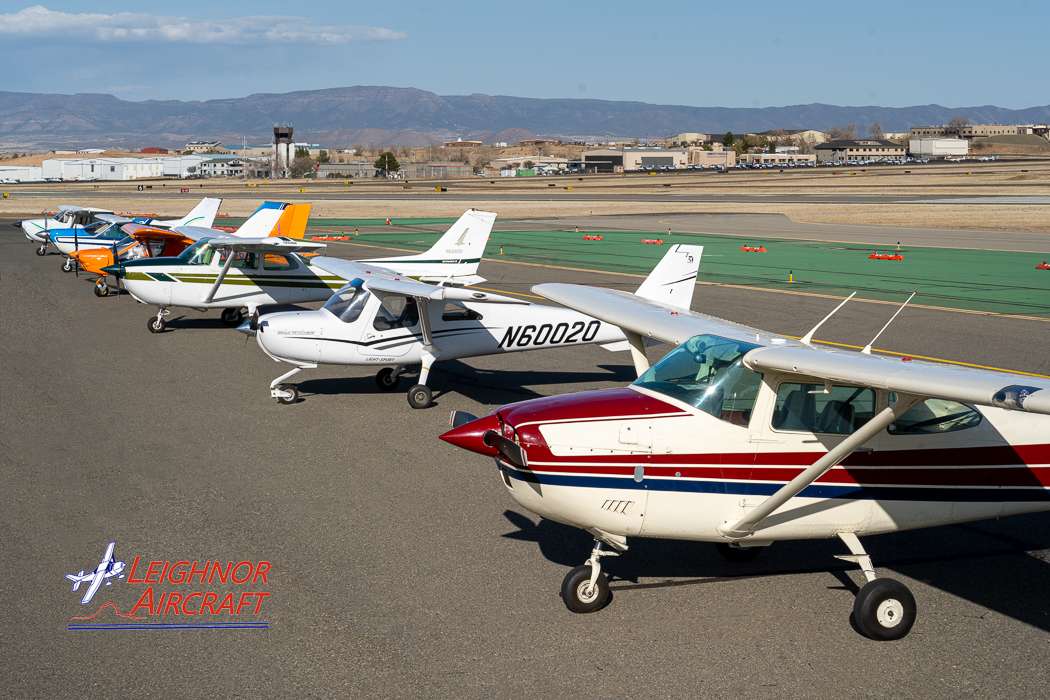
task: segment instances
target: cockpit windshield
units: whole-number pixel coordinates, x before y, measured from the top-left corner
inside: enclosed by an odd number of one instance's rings
[[[697,335],[673,350],[636,380],[633,385],[658,392],[686,403],[723,420],[739,425],[748,425],[761,382],[761,375],[743,367],[742,357],[758,345],[712,335]]]
[[[206,265],[210,264],[216,250],[210,246],[206,240],[202,240],[195,243],[182,252],[179,256],[183,263],[189,265]]]
[[[358,319],[369,296],[368,292],[362,289],[358,285],[350,284],[341,288],[331,296],[322,308],[330,312],[345,323],[352,323]]]

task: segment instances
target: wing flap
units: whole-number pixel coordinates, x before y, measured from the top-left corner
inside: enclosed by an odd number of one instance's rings
[[[242,238],[234,236],[217,236],[210,239],[210,243],[213,247],[228,249],[236,251],[265,252],[296,252],[315,251],[327,247],[323,243],[278,237],[256,238]]]
[[[814,377],[832,382],[866,386],[921,397],[939,398],[973,404],[1044,414],[1050,414],[1050,380],[1002,372],[837,350],[812,348],[802,345],[793,344],[781,346],[769,346],[751,350],[744,358],[744,365],[755,371],[773,371]]]

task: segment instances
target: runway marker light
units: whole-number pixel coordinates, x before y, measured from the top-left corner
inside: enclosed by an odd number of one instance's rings
[[[504,248],[502,244],[499,245],[499,250],[498,254],[502,256],[502,255],[506,254],[504,252]]]
[[[789,271],[788,280],[786,281],[790,284],[794,283],[795,281],[793,274],[793,271]]]

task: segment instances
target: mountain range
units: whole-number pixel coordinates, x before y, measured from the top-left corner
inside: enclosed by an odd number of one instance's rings
[[[886,131],[904,131],[912,126],[945,123],[958,116],[976,123],[1050,123],[1050,105],[1014,110],[991,105],[951,108],[933,104],[903,107],[839,106],[818,103],[777,107],[702,107],[591,99],[549,99],[477,94],[444,96],[413,88],[356,86],[201,101],[162,100],[128,101],[106,94],[44,94],[0,91],[0,146],[7,148],[77,146],[178,146],[189,140],[222,140],[226,143],[269,142],[273,123],[293,123],[297,140],[340,146],[354,143],[420,145],[456,138],[512,141],[531,136],[571,138],[660,137],[687,131],[707,133],[758,132],[773,129],[827,129],[853,124],[862,135],[875,122]]]

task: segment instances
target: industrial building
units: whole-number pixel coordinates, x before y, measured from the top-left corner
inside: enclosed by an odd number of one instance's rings
[[[43,180],[42,168],[38,166],[0,166],[0,183],[35,182],[39,182]]]
[[[473,174],[473,169],[470,165],[459,162],[428,162],[424,163],[413,163],[403,164],[401,170],[402,176],[407,179],[445,179],[469,177]]]
[[[317,177],[322,179],[337,178],[371,178],[375,176],[376,170],[373,162],[364,160],[359,160],[348,162],[332,162],[320,164],[317,171]]]
[[[597,149],[583,152],[582,157],[586,172],[625,172],[649,169],[684,168],[689,165],[689,155],[685,149],[626,148],[622,149]]]
[[[909,138],[908,153],[913,156],[940,158],[951,156],[967,156],[969,151],[969,141],[961,138]]]
[[[819,144],[815,147],[818,162],[861,160],[880,160],[899,159],[905,157],[905,147],[898,143],[882,139],[842,139],[829,141]]]
[[[229,177],[253,179],[266,178],[270,176],[271,168],[269,159],[251,159],[230,155],[228,156],[218,156],[204,159],[199,165],[197,172],[201,177]]]
[[[73,181],[124,181],[138,179],[163,177],[163,164],[160,158],[92,158],[90,159],[47,159],[42,162],[42,177],[46,180]]]
[[[184,150],[194,154],[209,153],[222,153],[226,152],[220,141],[194,141],[186,144]]]
[[[695,147],[688,149],[688,165],[706,168],[728,168],[733,167],[736,163],[736,153],[732,150],[712,150],[710,151]]]
[[[1001,136],[1035,135],[1050,139],[1050,125],[1044,124],[1020,124],[1014,125],[992,124],[976,124],[950,125],[913,127],[910,131],[911,138],[933,138],[954,137],[966,139]]]
[[[782,165],[815,164],[817,159],[816,154],[803,154],[795,152],[776,152],[772,153],[764,152],[759,153],[745,153],[740,156],[740,162],[751,165],[757,164],[762,165]]]

